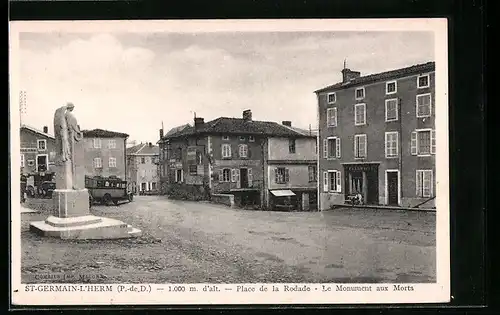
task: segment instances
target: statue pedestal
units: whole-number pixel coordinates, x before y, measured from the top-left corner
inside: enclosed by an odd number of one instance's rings
[[[141,235],[141,231],[121,221],[103,217],[94,216],[90,214],[89,205],[89,195],[87,189],[76,190],[62,189],[56,189],[53,193],[52,199],[54,203],[53,214],[44,221],[30,222],[30,231],[34,232],[40,235],[45,236],[58,237],[62,239],[111,239],[137,237]]]

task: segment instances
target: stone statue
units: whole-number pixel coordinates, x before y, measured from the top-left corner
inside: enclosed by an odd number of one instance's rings
[[[59,189],[82,189],[75,178],[76,173],[75,164],[75,144],[83,138],[83,134],[80,129],[76,119],[72,113],[74,106],[72,103],[67,103],[66,105],[59,108],[55,111],[54,118],[54,132],[56,143],[56,159],[55,163],[57,167],[56,186]]]

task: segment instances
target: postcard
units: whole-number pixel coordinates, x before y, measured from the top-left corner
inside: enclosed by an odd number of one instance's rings
[[[14,21],[9,26],[10,82],[11,284],[13,305],[46,305],[339,304],[433,303],[450,301],[450,280],[447,20],[443,19],[294,19],[282,20]]]

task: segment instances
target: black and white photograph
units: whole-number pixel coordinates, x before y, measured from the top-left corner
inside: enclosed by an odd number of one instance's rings
[[[450,301],[449,221],[447,23],[444,19],[344,20],[232,20],[10,22],[10,85],[12,293],[16,303],[41,305],[110,304],[407,303]]]

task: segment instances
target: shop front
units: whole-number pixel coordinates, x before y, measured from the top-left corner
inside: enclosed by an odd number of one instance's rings
[[[379,193],[378,189],[379,185],[378,180],[379,165],[375,163],[357,163],[355,164],[344,164],[344,174],[345,200],[351,200],[357,196],[361,196],[360,204],[379,204]]]

